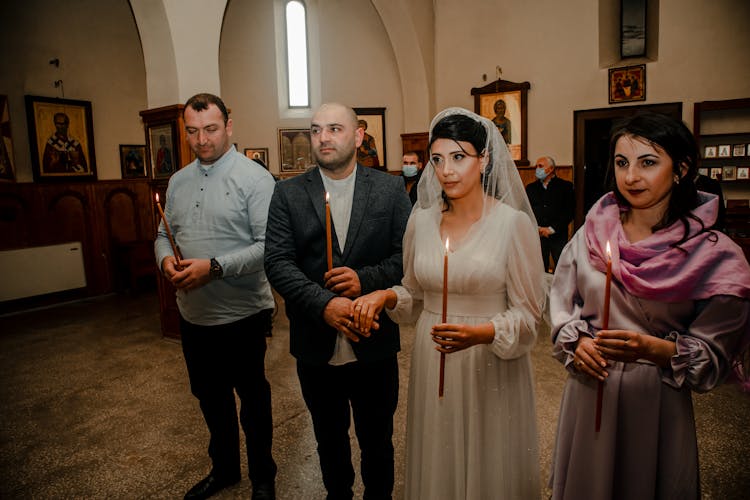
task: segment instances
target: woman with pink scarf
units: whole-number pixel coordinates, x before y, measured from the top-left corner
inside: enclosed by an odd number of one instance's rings
[[[658,114],[644,114],[629,118],[611,136],[609,176],[614,179],[614,189],[592,207],[583,226],[565,248],[555,273],[550,298],[554,356],[564,364],[569,374],[562,400],[550,483],[553,499],[590,499],[700,498],[698,456],[691,392],[706,392],[721,383],[730,370],[733,359],[750,339],[750,268],[740,248],[722,233],[709,230],[716,220],[718,204],[717,196],[697,191],[693,182],[696,175],[698,152],[693,136],[682,122]],[[608,241],[611,247],[612,278],[607,330],[603,326]],[[595,429],[598,384],[602,383],[601,431]]]

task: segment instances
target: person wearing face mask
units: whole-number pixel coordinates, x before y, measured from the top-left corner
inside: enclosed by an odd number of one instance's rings
[[[552,269],[553,270],[568,239],[568,227],[574,216],[575,199],[573,184],[557,177],[555,173],[555,162],[551,157],[545,156],[537,159],[535,174],[537,180],[526,186],[526,192],[537,220],[542,254],[542,259],[545,270],[550,269],[550,255],[554,263]]]
[[[409,151],[404,153],[402,159],[402,174],[404,178],[405,187],[410,199],[412,206],[417,202],[417,186],[421,177],[423,166],[422,162],[420,161],[418,153],[414,151]]]

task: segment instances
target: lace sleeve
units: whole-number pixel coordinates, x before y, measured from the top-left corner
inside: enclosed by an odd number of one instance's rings
[[[402,279],[402,285],[392,287],[397,296],[397,305],[392,309],[386,309],[386,312],[392,320],[400,324],[410,324],[415,323],[422,310],[423,292],[416,278],[414,270],[415,240],[416,220],[423,211],[416,207],[408,221],[403,240],[403,257],[404,275]]]
[[[515,236],[508,240],[510,245],[507,264],[508,272],[507,292],[508,296],[508,308],[491,319],[495,329],[495,336],[492,346],[493,352],[502,359],[511,359],[519,357],[532,349],[537,337],[537,328],[541,319],[544,302],[543,271],[540,259],[535,256],[540,254],[540,244],[537,231],[525,214],[514,210],[511,233]]]

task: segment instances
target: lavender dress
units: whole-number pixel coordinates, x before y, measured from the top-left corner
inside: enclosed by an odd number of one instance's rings
[[[691,393],[708,391],[720,383],[729,370],[731,358],[750,319],[750,302],[730,295],[718,295],[706,300],[669,303],[643,299],[630,295],[614,279],[612,284],[609,328],[631,330],[674,340],[678,349],[668,368],[661,368],[645,360],[632,363],[611,362],[604,386],[601,431],[595,433],[595,412],[597,381],[578,372],[572,364],[576,342],[580,335],[593,336],[602,326],[605,275],[591,266],[584,231],[580,229],[566,247],[557,266],[550,296],[554,356],[563,363],[569,373],[562,400],[550,482],[553,499],[592,499],[699,498],[698,457]]]

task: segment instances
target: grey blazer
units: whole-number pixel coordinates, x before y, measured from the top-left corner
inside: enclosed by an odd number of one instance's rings
[[[337,332],[323,321],[322,314],[326,305],[336,294],[323,287],[323,276],[327,269],[325,241],[325,192],[318,168],[314,168],[301,175],[277,183],[270,205],[265,242],[265,270],[271,284],[285,300],[286,313],[290,321],[290,351],[299,360],[309,364],[325,364],[332,357]],[[412,206],[400,178],[358,164],[349,226],[344,252],[340,250],[337,240],[333,237],[333,267],[348,266],[358,274],[363,294],[399,284],[403,276],[402,259],[402,239]],[[362,362],[381,360],[400,351],[399,329],[386,314],[380,314],[380,328],[369,337],[352,344],[358,360]]]

